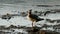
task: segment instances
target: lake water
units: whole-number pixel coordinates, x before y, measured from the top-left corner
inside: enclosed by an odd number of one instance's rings
[[[60,7],[55,6],[51,7],[37,7],[37,6],[30,3],[26,3],[14,4],[3,4],[5,3],[1,4],[0,2],[0,15],[7,14],[5,13],[14,14],[18,14],[18,12],[25,12],[29,10],[30,9],[34,10],[33,11],[37,10],[38,11],[45,11],[49,9],[60,9]],[[8,21],[4,20],[0,18],[0,25],[8,25],[12,24],[17,25],[23,25],[31,26],[31,22],[32,21],[27,20],[26,17],[17,17],[19,16],[15,17],[11,19]],[[56,13],[58,14],[49,14],[48,16],[42,17],[45,18],[55,19],[59,19],[60,15],[60,14]],[[42,22],[44,24],[45,21],[43,21],[45,20],[41,21],[38,23]],[[16,12],[13,12],[14,11]],[[40,15],[40,17],[41,17],[41,16]],[[57,18],[57,17],[58,17],[59,18]],[[50,23],[49,22],[49,24],[50,24]],[[29,25],[29,24],[30,24],[30,25]]]

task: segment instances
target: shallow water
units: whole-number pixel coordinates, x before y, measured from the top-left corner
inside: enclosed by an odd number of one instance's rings
[[[55,6],[51,7],[37,7],[36,5],[37,4],[41,4],[36,2],[36,3],[35,5],[35,1],[34,3],[30,1],[26,3],[18,3],[16,5],[14,1],[14,4],[13,1],[11,5],[10,2],[6,2],[0,3],[0,15],[3,15],[8,13],[11,14],[18,14],[18,12],[25,12],[29,10],[30,9],[32,9],[34,12],[36,10],[40,12],[41,10],[42,12],[52,9],[60,9],[60,7]],[[11,25],[11,24],[14,25],[18,26],[18,25],[22,26],[31,27],[31,20],[30,22],[27,18],[26,20],[26,17],[16,16],[13,18],[12,18],[8,21],[0,18],[0,25],[3,25],[7,27]],[[58,19],[60,19],[60,13],[55,13],[57,14],[47,14],[47,16],[38,16],[45,19],[47,18],[48,20],[48,18],[53,20]],[[55,25],[60,24],[60,23],[56,23],[55,21],[55,23],[51,23],[47,22],[44,20],[42,21],[40,21],[35,24],[39,27],[41,27],[45,24],[50,25]],[[53,30],[52,28],[48,28],[48,29]],[[42,25],[37,25],[37,24],[41,24]],[[16,31],[19,31],[17,28]],[[19,30],[22,32],[23,30]],[[27,34],[27,32],[25,33]],[[42,0],[42,2],[43,2],[43,1]],[[51,4],[52,4],[52,3],[51,2]],[[43,27],[43,29],[44,29],[44,28]],[[24,32],[25,32],[26,31],[24,31]]]

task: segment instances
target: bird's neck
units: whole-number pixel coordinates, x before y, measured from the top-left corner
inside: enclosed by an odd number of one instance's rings
[[[31,11],[30,13],[27,14],[30,15],[31,15]]]
[[[28,16],[32,15],[28,13]]]

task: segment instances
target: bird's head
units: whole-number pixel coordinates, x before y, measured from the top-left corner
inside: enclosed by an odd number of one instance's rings
[[[28,10],[31,11],[32,11],[32,9]]]
[[[28,14],[31,14],[32,10],[31,8],[28,12]]]

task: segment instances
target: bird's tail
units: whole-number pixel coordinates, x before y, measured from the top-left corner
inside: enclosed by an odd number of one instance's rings
[[[39,18],[39,20],[38,18],[36,22],[44,20],[43,18]]]
[[[45,19],[41,18],[38,20],[41,21]]]

